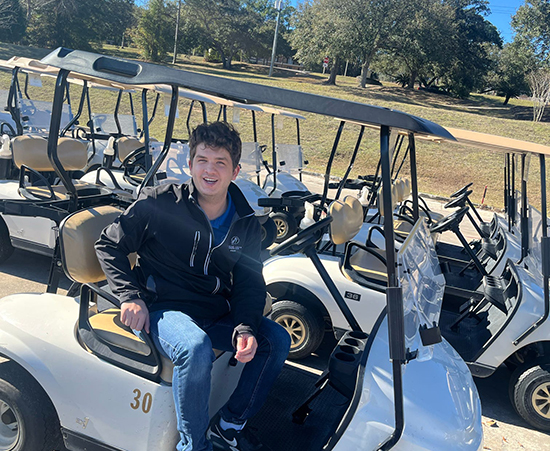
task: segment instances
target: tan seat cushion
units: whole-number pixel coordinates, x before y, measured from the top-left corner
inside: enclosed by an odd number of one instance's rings
[[[44,137],[32,135],[22,135],[13,139],[12,143],[12,147],[14,162],[19,169],[23,165],[38,171],[55,171],[48,157],[47,150],[48,141]],[[67,137],[63,137],[58,140],[57,154],[62,166],[66,170],[79,170],[85,167],[87,163],[87,147],[85,143],[79,140]]]
[[[144,143],[139,140],[140,139],[125,136],[118,139],[116,143],[118,154],[118,158],[122,163],[129,154],[135,150],[144,146]]]
[[[139,354],[147,356],[151,353],[150,348],[134,334],[132,330],[120,321],[120,309],[112,308],[91,316],[89,320],[92,327],[97,334],[103,339],[109,343],[126,350],[132,351]],[[167,383],[171,383],[174,365],[167,357],[160,355],[162,367],[160,378]],[[267,293],[264,311],[265,317],[271,313],[272,305],[272,297]],[[213,348],[216,358],[217,358],[224,352]]]

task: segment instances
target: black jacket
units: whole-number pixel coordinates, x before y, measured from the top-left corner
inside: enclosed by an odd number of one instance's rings
[[[236,210],[229,230],[222,243],[214,247],[214,237],[210,222],[193,195],[194,186],[191,181],[182,185],[169,184],[143,189],[138,199],[112,224],[105,229],[95,247],[100,262],[112,290],[123,302],[139,297],[145,301],[150,311],[165,309],[181,311],[195,318],[209,318],[216,319],[230,312],[237,331],[255,333],[262,317],[266,294],[260,258],[260,225],[244,196],[237,186],[231,183],[229,191]],[[132,270],[127,256],[135,251],[138,255],[138,265]]]

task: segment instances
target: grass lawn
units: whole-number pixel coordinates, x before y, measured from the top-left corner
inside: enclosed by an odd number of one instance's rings
[[[268,67],[235,62],[233,71],[222,70],[221,64],[206,63],[202,57],[178,55],[177,64],[180,68],[262,84],[346,99],[398,110],[431,120],[445,126],[493,134],[550,145],[550,111],[541,123],[532,123],[532,108],[529,100],[511,99],[509,105],[502,105],[503,98],[489,95],[473,95],[463,100],[423,91],[404,89],[392,83],[385,83],[381,86],[370,85],[364,89],[358,87],[355,78],[339,76],[335,87],[321,84],[327,76],[317,73],[298,73],[275,69],[273,78],[267,77]],[[417,142],[420,191],[436,195],[447,196],[466,183],[474,182],[472,200],[480,202],[486,185],[485,205],[502,208],[503,176],[504,155],[449,143],[441,144]],[[300,124],[302,143],[309,170],[323,173],[338,125],[336,120],[305,113],[307,119]],[[374,173],[378,159],[378,133],[368,130],[363,140],[360,154],[353,168],[352,176]],[[347,124],[343,134],[333,169],[335,175],[343,175],[354,147],[359,127]],[[6,59],[14,55],[42,58],[49,50],[10,45],[0,43],[0,58]],[[92,107],[93,112],[113,113],[116,97],[112,92],[93,90]],[[245,111],[238,116],[229,110],[227,120],[237,121],[244,141],[252,141],[252,119]],[[295,142],[295,121],[286,118],[282,123],[277,121],[276,142]],[[258,115],[258,135],[260,143],[271,147],[271,125],[269,115]],[[186,120],[190,102],[180,101],[175,137],[187,138]],[[538,161],[532,160],[530,178],[530,202],[536,205],[541,201],[538,186]],[[127,58],[141,58],[137,49],[120,49],[114,46],[104,46],[99,52]],[[165,125],[161,102],[158,113],[151,125],[151,135],[162,141]],[[52,82],[44,81],[44,88],[28,88],[32,97],[50,99]],[[190,120],[191,126],[201,121],[200,110],[196,104]],[[9,83],[9,74],[0,72],[0,89],[6,89]],[[209,119],[218,118],[218,109],[208,107]],[[141,121],[140,103],[137,98],[134,103],[137,118]],[[129,100],[122,104],[122,113],[130,113]],[[78,88],[73,91],[73,105],[77,105]],[[405,163],[401,173],[406,176],[408,168]],[[150,94],[149,105],[153,105],[154,97]],[[87,120],[85,113],[80,123],[85,124]]]

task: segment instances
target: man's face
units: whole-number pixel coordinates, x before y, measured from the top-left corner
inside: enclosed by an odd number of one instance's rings
[[[234,181],[239,172],[239,165],[234,170],[230,154],[225,148],[212,148],[201,143],[197,146],[195,155],[189,165],[192,178],[195,186],[199,193],[199,201],[201,198],[208,201],[223,201],[227,195],[227,189],[233,179]]]

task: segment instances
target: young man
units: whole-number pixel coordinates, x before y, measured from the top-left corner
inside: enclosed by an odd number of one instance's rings
[[[96,251],[110,286],[121,301],[121,321],[135,330],[149,333],[158,350],[174,363],[173,386],[178,429],[181,439],[177,446],[178,451],[210,451],[213,443],[218,448],[236,451],[266,450],[243,426],[260,409],[283,365],[290,346],[290,337],[283,328],[263,316],[266,293],[260,258],[260,226],[244,196],[232,181],[238,176],[241,142],[238,133],[227,123],[200,124],[192,133],[189,141],[191,181],[182,185],[165,185],[144,189],[136,202],[111,225],[105,229],[96,245]],[[211,382],[210,374],[214,357],[212,348],[234,352],[237,360],[246,364],[237,387],[227,403],[214,418],[209,427],[209,398]],[[138,265],[132,270],[126,255],[134,252],[138,253]]]

